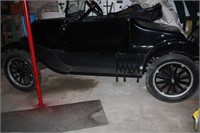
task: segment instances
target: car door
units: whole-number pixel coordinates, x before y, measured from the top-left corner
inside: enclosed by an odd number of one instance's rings
[[[96,18],[92,19],[87,19],[83,22],[77,22],[69,24],[69,29],[67,33],[66,39],[70,46],[70,49],[66,49],[66,51],[78,52],[85,53],[114,53],[119,52],[120,48],[125,45],[127,44],[129,38],[128,37],[129,32],[128,29],[128,23],[126,19],[124,18]]]
[[[122,48],[128,44],[129,36],[128,23],[126,19],[124,18],[103,18],[99,21],[93,24],[95,28],[92,30],[94,36],[93,39],[95,46],[92,46],[94,51],[100,51],[103,53],[115,53],[120,52]]]
[[[120,51],[121,48],[128,44],[128,24],[126,20],[127,19],[121,19],[101,18],[92,18],[87,19],[83,22],[78,22],[70,23],[68,24],[68,28],[65,32],[66,43],[65,48],[65,55],[62,56],[62,60],[67,64],[74,67],[80,66],[78,67],[93,67],[101,69],[102,68],[111,69],[115,68],[115,54]]]

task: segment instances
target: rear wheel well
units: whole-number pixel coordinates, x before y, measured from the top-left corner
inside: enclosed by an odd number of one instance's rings
[[[156,60],[162,56],[169,54],[177,54],[185,56],[189,58],[193,61],[197,60],[195,59],[190,55],[183,51],[174,50],[170,50],[166,51],[163,50],[159,51],[161,50],[157,51],[159,50],[153,52],[149,55],[147,55],[144,63],[144,69],[143,74],[147,71],[148,67],[152,62]]]

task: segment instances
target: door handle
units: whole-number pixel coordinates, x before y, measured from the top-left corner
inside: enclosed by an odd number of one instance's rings
[[[68,27],[68,25],[67,20],[64,20],[61,25],[61,27],[60,27],[62,31],[66,31]]]

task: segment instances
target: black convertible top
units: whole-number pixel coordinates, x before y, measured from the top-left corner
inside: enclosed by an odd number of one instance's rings
[[[114,13],[110,13],[109,12],[108,17],[130,17],[139,19],[148,21],[152,21],[150,22],[160,19],[162,16],[162,5],[160,3],[156,4],[156,5],[152,7],[146,8],[143,9],[140,4],[135,4],[129,7],[128,8],[118,12]]]
[[[142,21],[137,19],[135,20],[135,24],[139,26],[140,27],[144,28],[145,29],[160,31],[161,32],[165,32],[177,34],[181,34],[180,30],[176,27],[175,26],[171,26],[164,24],[158,23],[154,23],[146,21]]]

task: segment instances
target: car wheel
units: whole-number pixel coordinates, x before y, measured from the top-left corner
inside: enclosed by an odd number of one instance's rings
[[[168,54],[170,55],[165,55],[159,58],[152,63],[147,72],[146,81],[147,88],[152,95],[156,98],[162,101],[169,102],[177,102],[182,101],[190,97],[194,94],[198,87],[199,77],[199,73],[198,68],[197,68],[192,60],[185,56],[176,54]]]
[[[4,71],[6,76],[8,80],[15,88],[19,90],[24,91],[26,92],[35,90],[35,82],[32,69],[32,65],[31,61],[30,56],[26,51],[18,50],[9,50],[5,59],[4,67]],[[41,80],[41,76],[39,76],[40,81]]]

